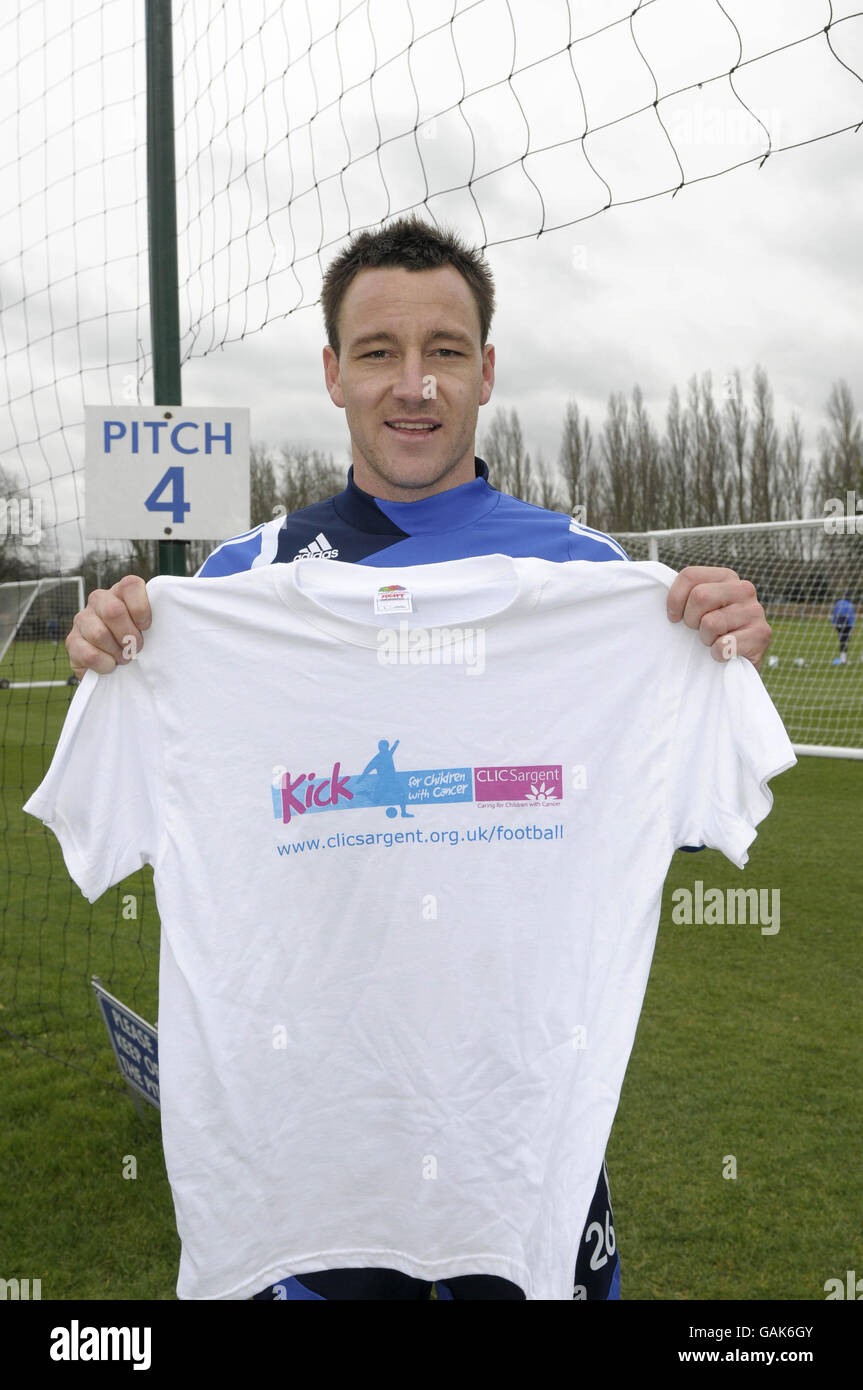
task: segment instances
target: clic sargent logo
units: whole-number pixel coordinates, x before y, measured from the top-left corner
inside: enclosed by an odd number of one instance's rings
[[[474,768],[475,799],[479,804],[498,805],[545,804],[551,802],[559,803],[562,799],[562,765],[499,766],[486,766]]]
[[[273,767],[270,784],[273,818],[288,825],[297,817],[335,810],[364,810],[383,809],[388,818],[414,818],[416,809],[429,804],[438,808],[471,802],[480,807],[537,807],[560,804],[563,798],[562,764],[517,764],[461,766],[404,769],[396,766],[396,754],[401,741],[382,738],[360,772],[344,772],[341,758],[332,760],[325,771],[298,769],[282,763]]]

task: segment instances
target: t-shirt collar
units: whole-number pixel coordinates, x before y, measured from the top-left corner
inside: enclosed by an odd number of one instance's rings
[[[434,604],[435,593],[463,596],[463,607],[454,626],[431,624],[445,645],[466,626],[487,628],[532,612],[541,596],[542,580],[531,562],[496,553],[410,567],[374,568],[332,560],[325,565],[310,558],[266,567],[279,598],[302,619],[319,630],[348,643],[371,648],[380,645],[380,630],[404,623],[408,629],[424,626],[415,615],[391,614],[373,617],[373,598],[380,588],[397,583],[405,585],[427,600],[426,613]],[[336,600],[340,592],[364,593],[369,605],[368,621],[359,621],[336,612],[326,604],[325,594]],[[512,598],[489,613],[484,587],[504,580],[512,582]],[[317,598],[308,590],[317,588]]]

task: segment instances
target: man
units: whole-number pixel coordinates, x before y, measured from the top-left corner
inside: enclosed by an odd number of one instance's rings
[[[478,408],[489,401],[494,384],[495,348],[487,340],[494,307],[494,288],[488,265],[457,238],[408,216],[375,233],[361,233],[333,260],[324,279],[322,299],[328,342],[322,352],[326,384],[333,403],[346,411],[353,459],[346,489],[334,497],[261,525],[220,545],[197,571],[200,577],[219,576],[313,554],[336,561],[382,566],[418,564],[497,553],[557,560],[626,561],[625,552],[610,538],[568,518],[496,492],[489,483],[487,466],[474,455]],[[698,631],[718,662],[727,659],[729,634],[736,652],[759,666],[771,636],[753,585],[726,568],[687,567],[668,590],[668,617]],[[74,672],[108,673],[124,658],[123,641],[132,634],[140,651],[150,615],[143,579],[127,575],[108,591],[94,590],[65,641]],[[428,1287],[394,1270],[326,1270],[283,1280],[256,1298],[426,1298]],[[575,1298],[619,1298],[619,1270],[604,1163],[578,1252],[574,1252]],[[507,1280],[478,1273],[438,1282],[437,1295],[444,1298],[524,1298],[524,1292]]]
[[[835,627],[839,645],[839,655],[831,661],[831,665],[847,664],[847,647],[855,622],[855,609],[850,597],[851,589],[846,589],[844,596],[835,603],[831,618],[831,624]]]

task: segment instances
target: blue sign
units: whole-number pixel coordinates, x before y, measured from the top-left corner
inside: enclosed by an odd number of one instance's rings
[[[92,982],[121,1074],[128,1085],[156,1108],[160,1109],[157,1029],[101,987],[98,977],[92,977]]]

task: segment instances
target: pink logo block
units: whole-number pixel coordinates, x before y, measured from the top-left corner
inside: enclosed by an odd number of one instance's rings
[[[474,799],[478,802],[519,801],[534,804],[562,801],[562,765],[506,765],[474,767]]]

